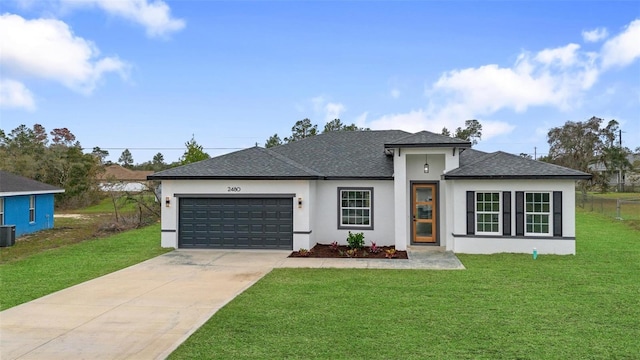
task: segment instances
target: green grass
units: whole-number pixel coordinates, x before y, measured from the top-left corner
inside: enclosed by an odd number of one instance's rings
[[[111,197],[106,197],[97,204],[84,208],[71,210],[61,211],[61,213],[93,214],[100,213],[114,213],[114,208],[113,201]],[[135,201],[121,197],[116,199],[116,203],[119,212],[131,212],[136,211]]]
[[[468,270],[456,271],[309,269],[276,269],[223,308],[171,355],[171,359],[213,358],[220,359],[254,358],[261,359],[521,359],[639,359],[640,352],[640,233],[620,223],[595,214],[577,211],[577,256],[541,256],[536,260],[525,254],[459,255]]]
[[[68,287],[132,265],[169,251],[160,247],[159,235],[160,225],[153,225],[148,227],[120,233],[109,237],[97,238],[73,244],[68,244],[55,248],[43,250],[34,254],[0,264],[0,309],[6,309]],[[4,255],[6,250],[11,252],[14,248],[4,248],[0,254]]]

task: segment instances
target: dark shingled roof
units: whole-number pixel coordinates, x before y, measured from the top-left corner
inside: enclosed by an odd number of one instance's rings
[[[453,146],[458,147],[471,147],[471,142],[447,136],[426,131],[422,131],[415,134],[412,134],[391,142],[385,144],[385,148],[410,147],[449,147]]]
[[[57,193],[64,192],[64,189],[24,177],[10,173],[6,171],[0,170],[0,196],[3,193],[30,193],[28,192],[37,193]]]
[[[393,178],[393,158],[384,154],[384,144],[406,136],[407,132],[396,130],[387,130],[385,131],[352,131],[330,132],[296,141],[292,143],[271,148],[271,150],[314,169],[327,178]]]
[[[459,166],[462,167],[466,165],[477,161],[491,154],[485,152],[469,148],[470,149],[463,149],[465,150],[460,153],[460,162]]]
[[[482,155],[478,154],[470,154],[472,158],[465,164],[445,174],[443,179],[540,179],[544,178],[561,179],[587,179],[592,178],[590,174],[556,165],[534,160],[524,158],[519,156],[500,151]]]
[[[500,152],[488,153],[471,149],[469,142],[424,131],[414,134],[398,130],[385,130],[383,131],[343,131],[325,133],[268,149],[254,147],[220,156],[199,162],[162,171],[148,176],[149,180],[174,179],[369,179],[393,179],[393,156],[385,153],[385,148],[412,147],[456,147],[465,149],[460,155],[460,167],[444,175],[445,179],[548,178],[558,178],[577,179],[588,178],[589,174]]]
[[[149,176],[148,179],[172,179],[191,178],[212,179],[235,178],[259,179],[274,178],[301,178],[308,179],[322,177],[320,174],[309,168],[268,149],[253,147],[198,162],[158,172]]]
[[[330,132],[303,139],[287,144],[267,149],[255,147],[231,153],[199,162],[162,171],[149,176],[149,180],[162,179],[183,179],[187,178],[210,179],[235,178],[250,179],[302,179],[325,178],[393,178],[393,159],[384,153],[384,144],[406,136],[407,132],[396,130],[386,130],[384,131],[358,131]]]

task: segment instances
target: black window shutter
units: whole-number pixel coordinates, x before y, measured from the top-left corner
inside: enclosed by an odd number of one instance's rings
[[[503,236],[511,236],[511,192],[506,192],[506,190],[503,194],[502,204],[503,210]]]
[[[475,234],[475,193],[472,191],[466,191],[467,213],[467,235],[471,235]]]
[[[554,191],[553,194],[553,237],[561,237],[562,235],[562,191]]]
[[[525,208],[524,199],[524,192],[518,191],[516,194],[516,236],[524,236],[524,231],[525,219],[524,212]]]

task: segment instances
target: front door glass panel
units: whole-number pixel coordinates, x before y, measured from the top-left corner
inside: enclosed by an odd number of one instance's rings
[[[411,209],[412,223],[412,241],[416,243],[437,243],[437,197],[436,184],[412,184],[412,205]]]

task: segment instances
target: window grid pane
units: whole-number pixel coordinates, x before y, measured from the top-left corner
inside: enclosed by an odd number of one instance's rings
[[[482,232],[491,233],[499,233],[500,223],[500,194],[497,192],[490,192],[484,193],[480,192],[476,194],[476,231],[480,233]]]
[[[370,225],[370,206],[371,190],[341,190],[341,225],[369,227]]]
[[[526,233],[539,234],[549,234],[550,228],[550,197],[549,193],[526,193],[526,204],[525,208],[526,216]]]
[[[30,200],[29,217],[29,222],[35,222],[35,196],[31,195],[33,196],[30,196]]]

